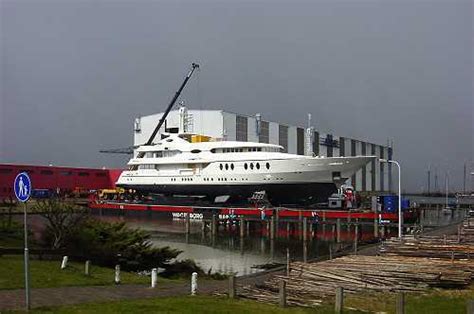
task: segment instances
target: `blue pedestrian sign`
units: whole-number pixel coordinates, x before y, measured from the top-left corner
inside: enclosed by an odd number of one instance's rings
[[[26,172],[22,172],[17,175],[14,182],[14,191],[17,199],[21,202],[26,202],[30,197],[32,188],[31,181],[27,173]]]

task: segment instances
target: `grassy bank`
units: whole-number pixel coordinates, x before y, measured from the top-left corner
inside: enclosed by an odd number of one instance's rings
[[[466,313],[466,305],[468,300],[474,299],[474,286],[472,285],[466,289],[460,290],[437,289],[431,290],[425,293],[407,293],[405,297],[406,312],[419,314],[452,313]],[[345,299],[345,306],[371,312],[377,312],[396,313],[396,294],[392,293],[373,293],[375,294],[353,295],[347,295]]]
[[[30,260],[30,266],[31,288],[39,288],[69,286],[106,285],[113,284],[114,276],[114,269],[91,265],[91,269],[90,276],[84,275],[84,263],[70,262],[65,270],[60,270],[61,261],[50,261]],[[24,287],[24,279],[23,256],[0,256],[0,268],[2,271],[0,278],[0,289],[16,289]],[[121,271],[121,282],[124,284],[149,284],[150,280],[148,276],[139,276],[138,274]],[[162,281],[171,281],[168,279],[158,278]]]
[[[330,300],[314,308],[305,308],[291,307],[282,309],[275,305],[259,303],[255,301],[242,299],[232,300],[225,297],[199,296],[185,296],[181,297],[170,297],[90,303],[75,305],[52,307],[45,307],[34,309],[32,313],[160,313],[164,312],[169,313],[274,313],[334,313],[334,306]],[[466,313],[466,301],[473,298],[473,289],[453,291],[433,291],[423,295],[407,295],[406,302],[406,313],[411,314],[427,313],[432,314],[443,313]],[[351,296],[346,296],[344,313],[395,313],[395,294],[378,294]]]
[[[188,313],[192,314],[199,313],[274,313],[276,314],[281,313],[334,313],[332,306],[322,306],[315,311],[314,309],[294,308],[295,307],[282,309],[274,305],[264,304],[248,300],[232,300],[222,297],[199,296],[180,297],[158,298],[124,301],[83,304],[74,306],[39,308],[30,312],[35,313],[132,313]],[[348,311],[344,313],[359,313],[352,311]]]

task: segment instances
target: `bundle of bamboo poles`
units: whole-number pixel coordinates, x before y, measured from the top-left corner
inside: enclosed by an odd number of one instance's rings
[[[291,264],[291,270],[288,276],[274,276],[257,287],[253,286],[247,286],[242,288],[243,296],[261,301],[274,302],[277,298],[279,281],[283,280],[287,282],[286,286],[289,303],[298,302],[310,306],[327,296],[334,295],[336,287],[342,287],[349,293],[355,293],[365,291],[422,291],[430,287],[453,287],[460,288],[471,284],[472,266],[471,261],[463,261],[457,260],[453,262],[439,259],[417,258],[398,256],[362,256],[348,256],[317,263],[304,263],[296,262]]]
[[[426,257],[452,259],[469,259],[474,258],[474,245],[469,243],[460,243],[458,236],[453,236],[449,237],[445,236],[441,237],[437,236],[420,236],[416,237],[410,236],[405,236],[402,241],[396,238],[392,238],[385,241],[380,247],[379,252],[383,255],[396,255],[416,257]]]

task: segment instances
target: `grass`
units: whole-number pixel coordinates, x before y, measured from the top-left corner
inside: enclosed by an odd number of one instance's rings
[[[61,261],[50,261],[30,260],[30,279],[32,288],[41,288],[67,286],[79,286],[108,285],[113,284],[114,276],[114,269],[91,265],[90,276],[84,275],[84,263],[69,262],[67,268],[63,270],[60,269]],[[14,256],[5,255],[0,258],[0,267],[1,271],[0,282],[0,290],[24,288],[24,275],[23,256],[14,255]],[[151,279],[147,276],[143,276],[133,273],[121,271],[121,282],[124,284],[149,284]],[[158,278],[162,282],[176,282],[176,280]]]
[[[192,314],[199,313],[273,313],[334,313],[334,306],[329,302],[314,308],[306,308],[290,307],[283,309],[275,305],[265,304],[250,300],[241,299],[233,300],[223,297],[199,296],[186,296],[182,297],[171,297],[89,303],[74,305],[36,308],[30,312],[35,313],[137,313],[188,313]],[[433,291],[426,295],[408,295],[406,302],[406,313],[420,314],[427,313],[433,314],[442,313],[466,313],[466,301],[472,297],[472,290],[468,291],[445,291]],[[348,296],[345,300],[345,308],[344,313],[395,313],[395,294],[372,294],[360,296]]]
[[[422,294],[420,293],[408,293],[405,297],[406,313],[422,314],[455,313],[466,313],[466,304],[468,300],[474,299],[474,285],[471,285],[469,288],[461,290],[434,289]],[[371,312],[375,312],[396,313],[396,294],[390,293],[371,293],[373,294],[353,295],[346,295],[345,302],[345,306]]]
[[[129,300],[117,302],[107,302],[83,304],[72,306],[48,307],[39,308],[30,312],[35,313],[112,313],[188,313],[192,314],[201,313],[275,313],[293,313],[297,314],[312,313],[334,313],[333,306],[322,306],[316,309],[309,309],[292,307],[283,309],[275,305],[264,304],[255,301],[238,299],[239,300],[233,300],[223,297],[199,296],[187,296],[185,297],[173,297],[133,300]],[[353,311],[345,311],[345,313],[358,313]]]

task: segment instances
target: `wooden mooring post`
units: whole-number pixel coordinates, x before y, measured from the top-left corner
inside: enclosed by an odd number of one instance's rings
[[[343,307],[344,291],[343,287],[338,287],[336,288],[335,303],[335,313],[342,313],[343,311]]]
[[[307,245],[307,241],[303,241],[303,262],[306,263],[307,263],[308,250]]]
[[[244,238],[245,234],[245,222],[243,217],[241,217],[240,220],[240,237],[243,238]]]
[[[358,255],[357,254],[358,250],[358,246],[359,230],[359,226],[357,223],[355,226],[354,244],[354,254]]]
[[[378,239],[379,237],[379,229],[378,212],[378,205],[376,201],[376,198],[374,198],[372,203],[374,214],[374,221],[373,230],[374,234],[373,234],[375,239]]]
[[[337,218],[336,225],[336,242],[339,243],[341,239],[341,222],[340,218]]]
[[[275,237],[275,217],[273,214],[270,221],[270,239],[274,239]]]
[[[286,282],[283,280],[281,280],[279,284],[279,306],[282,307],[286,307],[287,303],[286,302]]]
[[[211,228],[211,232],[212,236],[215,236],[217,232],[217,223],[216,214],[214,214],[212,215]]]
[[[290,252],[288,247],[286,250],[286,275],[289,276],[290,274]]]
[[[236,284],[235,275],[231,275],[230,277],[229,275],[229,298],[234,299],[236,298]]]
[[[307,225],[308,225],[307,221],[307,217],[304,217],[303,220],[303,241],[306,242],[307,240]]]
[[[404,292],[400,292],[397,294],[396,303],[396,314],[405,314],[405,294]]]
[[[185,233],[188,234],[190,233],[190,213],[186,213],[185,224]]]
[[[299,236],[301,240],[303,235],[302,233],[303,225],[302,227],[303,221],[302,211],[300,209],[299,214],[298,227],[299,235]]]

